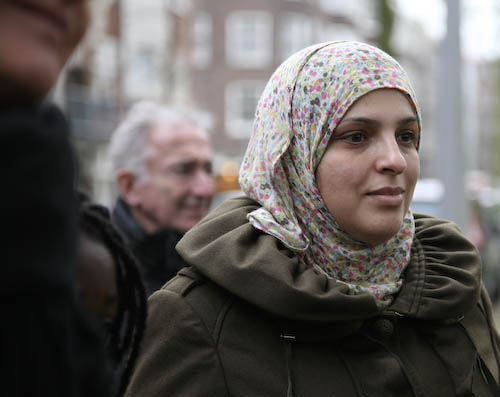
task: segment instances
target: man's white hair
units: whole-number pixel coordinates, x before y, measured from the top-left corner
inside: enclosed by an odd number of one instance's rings
[[[148,179],[148,173],[146,165],[146,159],[153,149],[149,142],[149,136],[153,128],[158,125],[175,127],[188,124],[208,132],[212,125],[212,119],[209,114],[187,106],[169,106],[147,101],[141,101],[132,105],[130,109],[111,137],[109,149],[109,155],[112,165],[112,171],[114,175],[121,170],[128,170],[134,173],[141,180]]]

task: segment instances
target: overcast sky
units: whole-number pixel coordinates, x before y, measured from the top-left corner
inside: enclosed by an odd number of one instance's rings
[[[500,18],[500,0],[462,0],[462,11],[461,15],[462,19],[462,50],[465,56],[470,57],[490,59],[500,56],[500,31],[498,26]],[[446,0],[393,0],[398,11],[407,17],[419,21],[424,27],[430,36],[438,40],[443,37],[446,32]]]

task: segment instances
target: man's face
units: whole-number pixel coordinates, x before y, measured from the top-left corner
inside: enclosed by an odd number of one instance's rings
[[[55,83],[64,64],[82,37],[87,27],[89,20],[89,8],[87,0],[0,0],[0,92],[13,96],[20,95],[31,98],[39,98],[44,96]]]
[[[194,126],[188,124],[175,126],[158,126],[151,131],[150,138],[151,153],[146,161],[149,177],[146,181],[137,183],[137,193],[140,201],[132,210],[135,217],[148,233],[152,233],[163,228],[171,228],[184,233],[197,223],[208,212],[214,192],[214,180],[212,172],[212,150],[207,133]]]

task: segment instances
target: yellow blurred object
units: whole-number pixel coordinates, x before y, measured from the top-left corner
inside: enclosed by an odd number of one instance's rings
[[[240,188],[238,181],[239,165],[234,161],[227,161],[222,165],[220,173],[215,177],[216,183],[216,191],[217,193],[229,191],[234,190],[239,190]]]

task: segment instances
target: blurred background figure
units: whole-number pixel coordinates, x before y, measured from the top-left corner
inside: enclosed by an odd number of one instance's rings
[[[89,2],[81,0],[0,0],[0,167],[4,194],[0,198],[0,222],[2,226],[2,281],[0,315],[2,322],[0,329],[0,370],[2,382],[2,396],[107,396],[107,386],[102,361],[104,349],[100,337],[86,320],[76,296],[76,201],[74,191],[74,159],[69,140],[69,130],[65,117],[47,98],[68,58],[82,38],[89,22]]]
[[[188,107],[167,107],[148,102],[142,102],[134,105],[124,120],[114,133],[110,145],[110,155],[119,196],[113,211],[113,220],[126,237],[127,241],[140,263],[140,268],[148,296],[176,274],[185,264],[175,250],[175,246],[185,232],[197,223],[208,212],[214,192],[214,181],[212,173],[212,148],[208,132],[209,122],[208,116]]]
[[[78,292],[96,326],[104,329],[109,357],[109,382],[111,386],[111,395],[122,395],[128,382],[138,351],[145,326],[146,314],[146,297],[137,264],[121,236],[112,224],[109,212],[106,207],[91,202],[81,194],[79,215],[80,241],[78,276]]]
[[[500,235],[498,213],[498,208],[490,207],[477,199],[472,199],[470,203],[468,237],[474,244],[480,253],[483,264],[482,274],[485,286],[489,294],[493,304],[498,305],[500,294],[500,247],[499,243]]]

